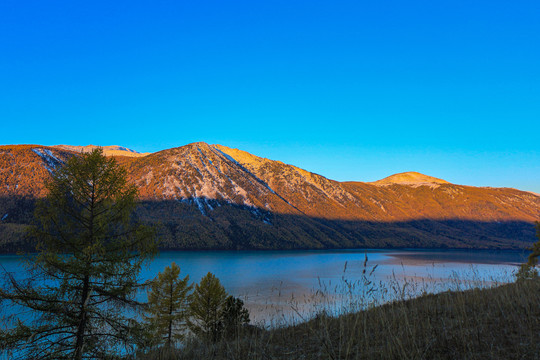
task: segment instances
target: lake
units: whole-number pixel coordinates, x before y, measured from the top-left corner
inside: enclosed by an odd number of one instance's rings
[[[181,267],[181,276],[189,275],[192,282],[197,282],[208,272],[215,273],[229,293],[242,299],[250,311],[253,322],[265,325],[276,326],[304,320],[323,310],[335,313],[354,310],[396,299],[413,297],[422,293],[490,286],[511,281],[517,264],[524,262],[529,252],[525,251],[450,250],[337,250],[285,251],[162,251],[141,274],[144,280],[152,278],[174,261]],[[0,263],[6,270],[21,273],[20,256],[1,255]],[[146,294],[140,294],[142,300]]]

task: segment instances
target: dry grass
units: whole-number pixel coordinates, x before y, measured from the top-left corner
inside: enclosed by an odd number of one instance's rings
[[[236,340],[207,345],[193,341],[174,351],[148,354],[139,359],[355,359],[540,359],[540,281],[526,281],[491,288],[446,292],[434,295],[428,294],[413,299],[396,301],[365,310],[334,316],[322,312],[313,318],[300,324],[274,329],[250,329]]]

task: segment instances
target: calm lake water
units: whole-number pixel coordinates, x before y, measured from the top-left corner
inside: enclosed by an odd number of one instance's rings
[[[396,299],[416,296],[424,292],[431,292],[489,286],[511,281],[517,264],[524,262],[528,253],[512,251],[460,250],[341,250],[315,251],[190,251],[162,252],[141,274],[144,280],[152,278],[174,261],[181,267],[181,276],[189,275],[192,282],[197,282],[208,272],[215,273],[229,293],[243,299],[251,313],[252,321],[273,326],[304,320],[323,310],[334,312],[352,311],[366,306]],[[0,264],[7,270],[21,274],[20,256],[0,256]],[[144,299],[146,295],[142,293],[139,298]]]

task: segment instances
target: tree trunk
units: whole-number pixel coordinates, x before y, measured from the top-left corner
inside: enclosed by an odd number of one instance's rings
[[[169,315],[168,334],[168,339],[167,344],[169,348],[171,348],[172,332],[172,325],[173,319],[172,321],[173,305],[173,284],[172,281],[170,285],[169,304]]]
[[[79,319],[79,323],[76,334],[76,339],[74,359],[78,360],[82,360],[84,344],[84,337],[86,328],[87,320],[87,312],[86,307],[90,289],[89,288],[89,277],[90,276],[86,275],[83,281],[83,290],[81,296],[80,308]]]

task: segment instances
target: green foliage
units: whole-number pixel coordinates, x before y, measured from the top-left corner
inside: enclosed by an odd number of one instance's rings
[[[170,267],[166,267],[151,283],[148,295],[148,303],[146,319],[150,340],[150,345],[154,346],[165,345],[169,347],[184,339],[187,328],[187,319],[189,307],[189,294],[194,286],[188,284],[189,280],[189,276],[185,276],[182,280],[179,276],[180,272],[180,268],[173,262]]]
[[[528,262],[527,264],[533,267],[537,266],[538,260],[539,255],[540,257],[540,222],[536,222],[536,234],[539,240],[532,245],[531,251],[532,251],[528,258]]]
[[[214,343],[220,340],[224,326],[222,315],[227,298],[227,294],[219,279],[209,272],[206,276],[201,279],[200,283],[196,285],[190,303],[190,310],[191,316],[188,322],[190,330],[200,339],[206,342]]]
[[[115,160],[104,156],[100,148],[89,153],[72,157],[52,175],[52,180],[47,184],[48,196],[37,204],[32,235],[37,241],[38,253],[28,259],[26,266],[30,277],[24,281],[19,281],[9,274],[5,274],[5,283],[0,289],[0,298],[31,311],[22,318],[11,319],[6,330],[0,332],[0,342],[4,351],[15,350],[10,358],[33,359],[53,359],[108,358],[128,350],[134,341],[133,322],[125,316],[129,309],[136,310],[135,294],[139,286],[138,274],[143,263],[155,254],[156,246],[152,229],[137,222],[132,215],[137,203],[137,190],[126,182],[126,172],[116,164]]]
[[[243,300],[233,297],[234,296],[229,296],[226,300],[223,311],[222,315],[224,331],[224,336],[229,339],[233,339],[238,338],[244,326],[250,322],[248,310],[244,306]]]
[[[536,222],[537,236],[539,240],[533,244],[531,249],[531,253],[529,254],[527,263],[521,264],[520,268],[516,274],[516,280],[520,281],[540,278],[540,276],[536,267],[538,263],[538,258],[540,255],[540,222]]]
[[[540,278],[538,272],[535,268],[535,267],[528,264],[529,263],[523,263],[525,264],[521,264],[518,270],[515,275],[516,277],[516,281],[532,280]]]

